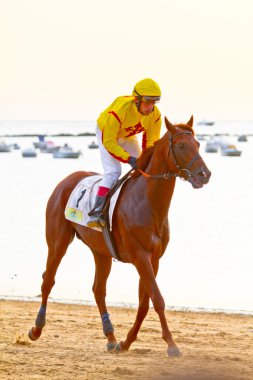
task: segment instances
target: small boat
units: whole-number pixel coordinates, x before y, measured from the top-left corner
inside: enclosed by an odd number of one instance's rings
[[[215,122],[213,121],[204,120],[200,120],[197,124],[199,125],[210,126],[214,125]]]
[[[20,149],[20,148],[19,144],[15,143],[13,145],[13,149],[16,150]]]
[[[199,135],[196,135],[197,140],[200,141],[204,141],[205,139],[205,135],[197,134]]]
[[[41,145],[40,149],[41,153],[53,153],[59,150],[60,148],[60,146],[56,145],[55,144],[53,141],[47,141],[45,142],[41,142],[42,145]]]
[[[33,148],[27,148],[23,150],[22,149],[22,153],[21,151],[23,157],[37,157],[37,153],[35,149]]]
[[[54,141],[49,140],[45,140],[45,136],[43,135],[39,135],[38,137],[39,141],[35,142],[33,142],[34,148],[38,149],[42,152],[40,153],[52,153],[60,148],[60,146],[56,145],[55,145]]]
[[[88,145],[89,150],[90,149],[98,149],[99,147],[99,145],[93,141]]]
[[[45,149],[47,146],[47,142],[45,140],[45,135],[38,135],[38,140],[37,142],[33,142],[34,147],[37,149],[43,149],[41,148]]]
[[[209,141],[207,141],[206,144],[205,148],[205,152],[210,153],[217,153],[218,151],[218,145],[215,141],[211,140]]]
[[[235,145],[231,145],[232,144],[228,145],[221,145],[221,155],[224,156],[240,156],[242,152],[241,151],[237,149]]]
[[[79,158],[80,154],[81,156],[81,151],[74,151],[71,147],[67,146],[65,146],[53,152],[53,157],[56,158]]]
[[[10,150],[12,150],[10,145],[6,144],[4,141],[0,141],[0,152],[5,152],[3,153],[10,152],[12,151]]]
[[[38,142],[33,142],[33,144],[36,149],[40,149],[40,150],[42,149],[46,149],[47,145],[48,144],[44,141],[40,141]]]
[[[241,135],[239,136],[237,141],[240,142],[247,142],[248,140],[246,135]]]

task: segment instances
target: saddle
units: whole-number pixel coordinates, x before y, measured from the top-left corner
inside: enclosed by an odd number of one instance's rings
[[[102,179],[102,175],[96,175],[94,176],[86,177],[77,184],[70,196],[65,209],[65,218],[75,223],[88,227],[87,224],[89,211],[91,212],[95,209],[93,207],[98,187]],[[117,260],[121,260],[116,248],[111,230],[112,228],[112,218],[115,205],[122,186],[129,177],[132,169],[122,177],[120,178],[107,194],[102,212],[105,223],[105,227],[94,227],[95,230],[102,232],[108,248],[112,256]]]

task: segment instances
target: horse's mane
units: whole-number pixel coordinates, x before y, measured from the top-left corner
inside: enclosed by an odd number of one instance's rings
[[[155,142],[154,146],[149,147],[144,150],[143,151],[140,157],[138,158],[137,163],[137,167],[143,171],[145,171],[145,170],[149,163],[153,153],[154,150]],[[133,178],[139,177],[140,173],[139,171],[135,171],[132,175]]]

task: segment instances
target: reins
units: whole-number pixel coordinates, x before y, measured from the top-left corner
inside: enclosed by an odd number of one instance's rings
[[[172,177],[178,177],[179,175],[179,173],[171,172],[166,173],[162,174],[151,175],[145,172],[140,169],[137,168],[136,170],[137,170],[146,178],[163,179],[170,179]]]

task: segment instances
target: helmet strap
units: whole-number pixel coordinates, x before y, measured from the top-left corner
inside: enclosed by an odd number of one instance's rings
[[[140,96],[136,97],[138,100],[136,101],[134,101],[136,105],[137,109],[139,112],[140,113],[143,115],[144,115],[140,110],[141,103],[142,101]],[[154,110],[154,106],[152,110],[151,112],[155,111]]]
[[[141,101],[141,97],[139,96],[135,98],[137,98],[137,102],[135,99],[135,103],[138,111],[141,113],[140,110]]]

